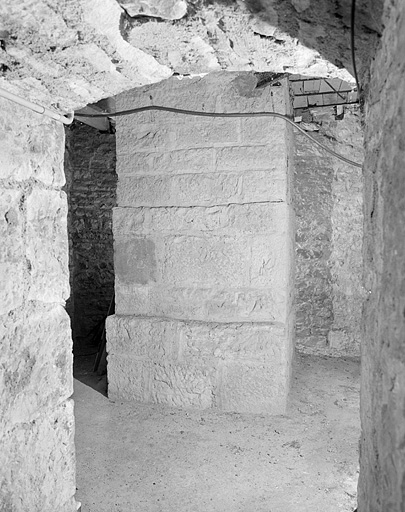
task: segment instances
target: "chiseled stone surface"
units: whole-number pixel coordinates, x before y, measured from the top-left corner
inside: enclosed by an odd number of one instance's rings
[[[207,207],[168,207],[152,208],[142,207],[129,209],[120,207],[115,208],[113,213],[114,229],[116,235],[123,236],[136,234],[141,235],[150,235],[157,232],[168,236],[174,232],[178,234],[197,234],[209,233],[217,235],[254,234],[273,234],[282,233],[287,230],[286,213],[287,206],[283,204],[268,204],[268,201],[243,204],[235,204]]]
[[[363,179],[362,170],[333,158],[317,148],[305,137],[297,131],[296,136],[297,150],[294,189],[297,228],[296,237],[296,305],[297,349],[306,353],[340,356],[360,356],[361,317],[364,298],[362,245],[363,231]],[[328,145],[337,152],[359,163],[363,161],[363,139],[358,108],[346,107],[344,119],[336,120],[332,107],[313,110],[314,121],[319,122],[320,132],[314,135],[324,144]]]
[[[254,156],[253,151],[248,150],[245,155],[245,148],[237,148],[233,157],[232,173],[202,173],[177,175],[173,176],[152,176],[124,177],[118,181],[117,196],[117,202],[121,207],[156,206],[207,206],[234,203],[268,202],[269,201],[280,202],[286,199],[286,181],[280,175],[280,171],[274,172],[272,168],[265,170],[266,164],[265,152],[269,148],[260,146],[257,152],[263,154]],[[258,159],[262,160],[260,171],[249,171],[251,167],[256,167]],[[237,171],[238,165],[247,168],[243,174]],[[243,158],[237,159],[240,154]],[[231,151],[226,152],[231,156]]]
[[[366,177],[365,204],[365,233],[364,246],[365,268],[365,284],[368,295],[364,310],[362,341],[361,420],[362,426],[360,457],[361,468],[358,491],[359,495],[359,512],[401,511],[405,510],[405,326],[404,322],[405,258],[405,179],[404,168],[405,156],[404,135],[405,91],[403,84],[405,73],[405,4],[400,0],[386,3],[386,9],[384,18],[385,30],[381,45],[371,70],[370,94],[367,99],[365,145],[366,153],[364,172]]]
[[[197,320],[221,322],[234,321],[244,321],[276,322],[282,317],[286,307],[285,302],[285,296],[281,295],[278,288],[274,287],[263,288],[245,287],[223,289],[219,286],[205,287],[190,287],[168,286],[162,285],[150,287],[131,285],[121,282],[117,291],[117,313],[124,315],[150,315],[179,318],[192,318]]]
[[[75,512],[75,478],[73,406],[69,398],[73,390],[70,321],[63,306],[69,292],[67,261],[68,255],[66,224],[67,205],[65,195],[59,188],[64,184],[63,167],[64,135],[63,126],[42,117],[1,98],[0,103],[1,112],[0,231],[1,236],[0,253],[0,353],[0,509],[9,512]]]
[[[288,392],[290,366],[286,361],[289,357],[284,327],[262,322],[236,323],[224,323],[183,321],[153,317],[125,316],[117,315],[107,319],[109,364],[109,396],[114,399],[124,399],[162,403],[185,408],[203,408],[216,407],[223,410],[262,413],[282,413],[285,407],[285,396]]]
[[[181,119],[170,113],[154,112],[140,118],[124,119],[117,124],[118,191],[113,223],[115,246],[116,296],[116,316],[109,319],[107,327],[109,352],[109,389],[112,396],[145,401],[161,402],[184,407],[216,407],[226,410],[252,412],[279,413],[285,408],[289,386],[293,331],[292,299],[293,287],[293,216],[290,200],[290,166],[286,154],[291,142],[290,127],[282,120],[259,118],[259,130],[246,119]],[[221,104],[221,108],[233,110],[241,98],[239,109],[259,111],[271,105],[277,111],[287,112],[290,104],[285,85],[255,90],[255,76],[247,73],[218,74],[206,78],[180,81],[173,79],[161,84],[125,94],[118,99],[118,109],[163,97],[166,105],[202,110],[209,104]],[[185,168],[197,151],[202,150],[201,166]],[[237,384],[239,368],[242,376]],[[178,152],[185,156],[183,163]],[[160,174],[155,173],[155,162]],[[139,154],[142,164],[136,162]]]

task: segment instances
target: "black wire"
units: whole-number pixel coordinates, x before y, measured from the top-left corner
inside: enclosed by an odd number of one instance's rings
[[[352,0],[351,7],[351,51],[352,65],[355,79],[356,83],[358,98],[360,94],[360,89],[357,71],[356,65],[355,52],[355,22],[356,4],[356,0]]]
[[[362,168],[362,165],[347,158],[337,153],[318,141],[292,120],[286,115],[274,112],[233,113],[218,113],[197,111],[150,105],[148,106],[140,107],[111,113],[89,114],[82,114],[76,113],[74,117],[93,118],[116,117],[129,115],[142,112],[154,110],[171,112],[177,114],[190,115],[204,117],[221,117],[225,118],[234,117],[274,117],[283,119],[296,128],[314,143],[337,158],[351,165]]]

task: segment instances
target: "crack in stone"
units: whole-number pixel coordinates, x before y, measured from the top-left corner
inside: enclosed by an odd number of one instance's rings
[[[285,203],[285,200],[273,200],[269,201],[259,201],[239,203],[232,203],[234,202],[220,204],[210,205],[166,205],[150,206],[146,205],[138,206],[125,206],[121,205],[116,208],[123,209],[161,209],[163,208],[168,209],[203,208],[207,209],[212,208],[224,207],[235,206],[245,206],[257,204],[264,204],[262,205],[270,204],[274,204]]]

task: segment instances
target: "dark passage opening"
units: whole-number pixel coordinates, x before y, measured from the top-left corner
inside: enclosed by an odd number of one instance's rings
[[[104,328],[106,316],[114,313],[114,279],[112,217],[113,208],[116,204],[116,148],[114,128],[107,120],[105,125],[96,127],[75,121],[66,131],[65,168],[68,209],[69,263],[71,293],[66,308],[71,318],[74,360],[74,377],[105,394],[107,390],[105,345],[105,332]]]

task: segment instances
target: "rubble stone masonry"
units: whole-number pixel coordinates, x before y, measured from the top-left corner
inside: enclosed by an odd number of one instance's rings
[[[360,356],[360,348],[362,306],[364,301],[362,248],[363,228],[363,180],[362,169],[343,162],[321,150],[295,129],[296,161],[294,179],[294,203],[296,215],[296,348],[302,352],[321,355],[344,356]],[[347,107],[343,119],[336,120],[332,108],[313,109],[313,120],[318,124],[320,132],[311,134],[325,145],[351,160],[363,163],[363,139],[358,108]]]
[[[68,198],[68,224],[70,256],[69,261],[71,292],[68,311],[71,317],[74,348],[79,351],[89,351],[89,345],[94,344],[95,329],[107,314],[114,292],[113,246],[112,233],[112,209],[115,205],[116,181],[115,134],[101,133],[95,128],[77,122],[66,130],[65,170],[67,185],[66,190]]]

